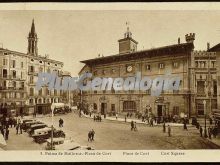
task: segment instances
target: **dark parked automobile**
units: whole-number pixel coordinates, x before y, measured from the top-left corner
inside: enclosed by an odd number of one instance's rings
[[[39,129],[41,129],[47,127],[47,125],[45,124],[33,124],[35,125],[31,125],[31,127],[26,131],[30,134],[28,135],[32,135],[34,132],[34,130]]]
[[[51,128],[47,127],[46,127],[42,129],[38,129],[34,131],[34,135],[33,133],[32,136],[35,142],[40,143],[47,142],[45,141],[49,138],[51,138]],[[60,137],[65,138],[65,134],[62,130],[58,130],[54,129],[53,133],[53,137],[55,138],[59,138]]]

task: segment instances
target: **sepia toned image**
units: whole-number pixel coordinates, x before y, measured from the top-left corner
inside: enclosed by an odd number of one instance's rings
[[[141,150],[143,155],[149,154],[146,150],[173,150],[178,155],[184,154],[178,150],[215,150],[220,149],[220,25],[218,19],[220,15],[220,8],[217,10],[88,10],[0,10],[0,121],[0,148],[1,152],[15,151],[74,150],[78,152],[85,150],[125,150],[122,155],[129,155],[128,150]],[[112,155],[106,151],[106,155]]]

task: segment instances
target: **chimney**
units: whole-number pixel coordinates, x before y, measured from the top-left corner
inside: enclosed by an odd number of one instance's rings
[[[195,33],[189,33],[191,34],[186,34],[185,37],[186,42],[189,43],[193,43],[195,39]]]
[[[180,44],[180,36],[178,39],[178,44]]]
[[[211,49],[210,48],[210,43],[208,41],[207,46],[207,50]]]

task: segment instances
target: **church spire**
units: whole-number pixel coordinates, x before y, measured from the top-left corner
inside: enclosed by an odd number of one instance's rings
[[[32,21],[31,32],[31,34],[35,34],[35,29],[34,18]]]
[[[30,54],[36,56],[38,55],[37,40],[38,40],[36,31],[35,30],[35,26],[34,19],[32,20],[31,31],[29,32],[28,41],[28,54]]]

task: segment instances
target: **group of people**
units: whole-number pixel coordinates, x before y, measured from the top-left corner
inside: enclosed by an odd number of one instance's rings
[[[168,128],[168,135],[170,138],[171,134],[171,129],[170,125],[167,126]],[[166,133],[166,124],[164,121],[163,126],[163,133]]]
[[[94,138],[95,132],[93,129],[89,131],[88,134],[88,141],[92,142],[93,140],[94,142]]]
[[[22,134],[23,124],[21,117],[19,116],[14,117],[14,118],[10,116],[11,117],[5,117],[5,116],[1,118],[0,121],[0,129],[1,133],[5,139],[6,140],[10,139],[9,138],[9,132],[10,134],[9,126],[10,128],[15,127],[16,129],[16,133],[17,135],[20,129],[20,134]]]
[[[101,115],[94,115],[93,120],[94,118],[94,122],[95,121],[101,122],[102,120]]]
[[[210,127],[210,125],[206,131],[204,128],[204,131],[202,126],[201,125],[199,128],[201,138],[202,137],[206,137],[204,138],[208,137],[210,140],[212,137],[212,135],[215,139],[218,133],[218,129],[215,125],[215,127]]]

